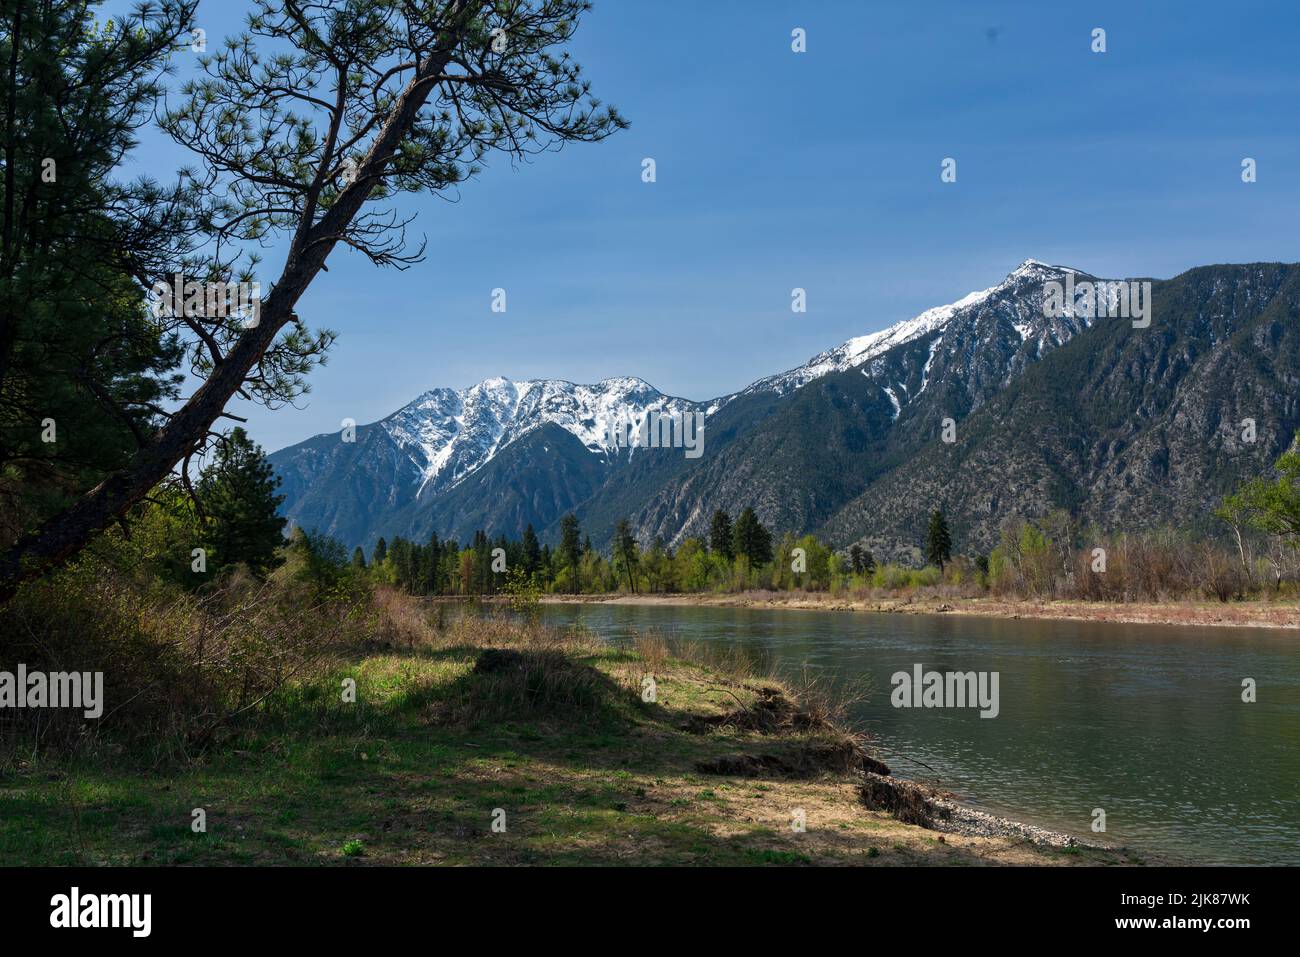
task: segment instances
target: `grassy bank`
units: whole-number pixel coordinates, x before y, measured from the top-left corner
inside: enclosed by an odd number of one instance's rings
[[[160,751],[122,742],[105,728],[61,750],[9,748],[0,775],[0,864],[732,864],[1057,864],[1126,862],[1121,852],[1043,846],[1005,837],[967,837],[914,827],[862,805],[855,741],[837,726],[838,710],[814,687],[794,688],[749,673],[736,661],[707,660],[699,650],[673,649],[653,637],[619,649],[580,633],[562,633],[507,616],[455,615],[388,594],[364,630],[345,632],[309,675],[291,675],[199,744]],[[355,703],[343,700],[346,679],[356,680]],[[202,808],[207,831],[193,831],[194,811]],[[654,702],[643,701],[648,678],[654,681]],[[801,810],[807,830],[791,827]]]
[[[550,603],[582,602],[619,604],[742,607],[920,614],[953,614],[1016,619],[1021,618],[1143,624],[1300,629],[1300,605],[1293,601],[1247,601],[1228,603],[1213,601],[1121,602],[1090,602],[1067,599],[1037,600],[918,593],[892,597],[869,597],[821,592],[791,592],[750,591],[739,593],[697,593],[662,595],[634,595],[619,593],[603,595],[547,596],[541,600]]]

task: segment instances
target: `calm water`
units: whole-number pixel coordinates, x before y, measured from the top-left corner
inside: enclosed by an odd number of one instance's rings
[[[548,605],[544,613],[551,622],[579,622],[611,640],[646,631],[740,647],[791,671],[807,665],[838,679],[867,680],[875,690],[853,715],[881,744],[932,766],[934,774],[893,755],[884,755],[897,774],[935,780],[978,806],[1086,838],[1095,807],[1106,811],[1106,838],[1164,858],[1227,864],[1300,863],[1300,633],[1288,630],[1207,628],[728,608]],[[896,709],[890,705],[890,676],[920,663],[928,671],[999,671],[1000,716],[981,720],[976,709]],[[1248,676],[1258,683],[1257,703],[1241,702],[1241,681]]]

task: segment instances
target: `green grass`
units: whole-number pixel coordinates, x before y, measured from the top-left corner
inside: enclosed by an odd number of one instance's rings
[[[571,650],[554,672],[520,681],[474,673],[475,646],[366,655],[309,685],[289,686],[271,699],[240,732],[188,765],[157,769],[106,748],[73,761],[36,761],[12,766],[0,778],[0,865],[708,864],[750,866],[861,862],[880,853],[858,834],[873,833],[873,841],[917,831],[861,809],[842,780],[812,782],[734,780],[697,773],[695,762],[741,751],[768,752],[807,745],[806,736],[767,736],[724,729],[702,734],[683,729],[690,717],[729,711],[767,682],[734,679],[676,661],[657,674],[659,702],[646,705],[638,695],[644,663],[625,651],[586,646]],[[909,837],[904,849],[917,861],[966,853],[954,847],[927,849]],[[790,807],[819,806],[805,835],[790,832]],[[338,690],[345,676],[357,681],[357,703],[344,703]],[[206,833],[191,829],[195,808],[206,811]],[[830,813],[841,818],[823,827],[815,820]],[[505,832],[493,828],[504,810]]]

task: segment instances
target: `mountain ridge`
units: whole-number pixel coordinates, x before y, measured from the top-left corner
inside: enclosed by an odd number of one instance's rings
[[[1101,323],[1120,330],[1123,320],[1095,320],[1068,307],[1058,316],[1044,315],[1044,284],[1073,275],[1077,284],[1098,279],[1080,270],[1028,258],[998,283],[813,356],[801,366],[757,380],[738,392],[702,401],[666,395],[636,376],[613,376],[587,386],[560,379],[512,380],[496,376],[463,390],[431,389],[376,423],[358,427],[353,450],[343,450],[337,433],[322,434],[272,454],[272,462],[284,480],[285,512],[295,523],[320,528],[350,543],[371,544],[380,535],[469,537],[477,527],[516,536],[530,522],[550,540],[564,511],[575,510],[596,542],[605,542],[617,519],[628,515],[643,542],[661,538],[670,543],[703,531],[714,507],[735,510],[748,503],[777,531],[818,531],[840,545],[873,539],[861,526],[873,483],[897,484],[907,462],[939,462],[932,450],[942,420],[961,424],[1001,396],[1044,359],[1070,347]],[[612,448],[604,428],[611,417],[639,419],[651,411],[669,416],[705,411],[705,459],[690,463],[679,450]],[[1155,284],[1162,291],[1161,310],[1171,315],[1195,311],[1196,301],[1168,297],[1195,269]],[[1200,267],[1235,289],[1252,270],[1293,268],[1278,264]],[[1258,278],[1236,306],[1244,315],[1271,295]],[[987,515],[970,534],[972,543],[988,541]],[[1200,288],[1194,295],[1211,299],[1224,289]],[[897,536],[916,536],[890,521]],[[889,508],[905,512],[895,495]]]

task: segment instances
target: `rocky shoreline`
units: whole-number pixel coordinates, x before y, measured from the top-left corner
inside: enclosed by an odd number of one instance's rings
[[[860,793],[863,803],[871,809],[890,813],[901,821],[939,832],[971,837],[1002,838],[1027,841],[1035,845],[1058,848],[1077,847],[1108,851],[1119,850],[1105,843],[1082,840],[1072,835],[993,814],[962,803],[952,795],[922,783],[893,777],[880,765],[882,773],[869,770],[864,773]]]
[[[939,799],[935,802],[949,809],[951,817],[939,823],[934,829],[967,836],[1002,837],[1027,840],[1035,844],[1054,847],[1082,846],[1105,850],[1114,849],[1108,845],[1096,842],[1084,841],[1067,834],[991,814],[947,799]]]

